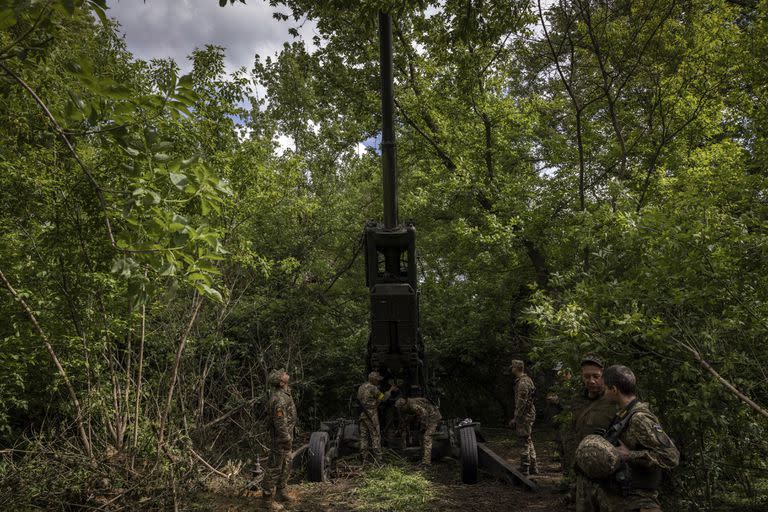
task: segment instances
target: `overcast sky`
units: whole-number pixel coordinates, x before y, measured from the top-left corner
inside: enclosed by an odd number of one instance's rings
[[[294,40],[288,33],[288,28],[298,25],[291,19],[287,22],[279,22],[272,17],[273,10],[265,0],[248,0],[246,6],[239,2],[222,8],[217,0],[107,0],[109,16],[119,21],[129,49],[136,58],[148,60],[157,57],[173,57],[184,73],[191,68],[187,56],[195,49],[209,43],[225,47],[227,71],[243,66],[250,71],[256,52],[263,57],[277,53],[285,41]],[[301,32],[311,38],[313,25],[307,22]]]

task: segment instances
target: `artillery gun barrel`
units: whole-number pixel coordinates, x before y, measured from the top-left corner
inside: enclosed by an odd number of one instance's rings
[[[380,12],[379,17],[381,84],[382,124],[381,144],[383,175],[384,223],[386,229],[394,229],[398,223],[397,199],[396,158],[396,147],[393,123],[394,102],[393,81],[393,58],[391,17],[388,13]]]

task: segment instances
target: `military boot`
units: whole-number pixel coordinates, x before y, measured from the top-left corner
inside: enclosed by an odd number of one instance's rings
[[[275,501],[275,497],[272,492],[262,492],[262,498],[264,509],[270,511],[280,511],[284,509],[283,505]]]
[[[284,488],[278,488],[275,494],[275,499],[280,502],[294,502],[297,498],[295,494],[289,492]]]

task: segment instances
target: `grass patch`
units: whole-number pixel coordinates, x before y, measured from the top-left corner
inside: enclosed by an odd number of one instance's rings
[[[388,512],[419,512],[429,510],[428,504],[432,497],[432,492],[429,481],[420,473],[401,467],[388,465],[380,468],[370,470],[365,474],[362,485],[356,492],[357,497],[362,503],[358,506],[358,510],[364,510]]]

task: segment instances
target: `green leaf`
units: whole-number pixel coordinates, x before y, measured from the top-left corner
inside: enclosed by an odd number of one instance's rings
[[[168,103],[170,104],[170,106],[178,112],[182,113],[191,118],[192,114],[192,113],[189,109],[184,103],[177,101],[172,101]]]
[[[218,302],[223,302],[223,297],[219,291],[207,285],[203,284],[198,287],[198,290],[202,293],[207,297]]]
[[[173,145],[174,144],[168,141],[162,141],[155,144],[153,144],[151,148],[153,152],[161,152],[166,151],[170,149],[172,149]]]
[[[123,85],[119,84],[110,84],[103,88],[101,92],[106,96],[113,99],[129,99],[133,97],[133,92],[127,87]]]
[[[183,191],[185,187],[189,184],[189,179],[185,174],[169,172],[169,177],[174,186],[178,189]]]
[[[199,160],[199,155],[195,155],[187,159],[183,159],[180,163],[181,168],[186,168],[193,164]]]
[[[107,27],[109,25],[105,11],[107,8],[105,2],[102,0],[90,0],[89,2],[92,11],[94,11],[99,18],[102,24],[102,26]]]
[[[121,148],[130,156],[135,158],[139,156],[140,152],[137,150],[133,148],[126,146]]]
[[[4,30],[16,24],[17,20],[14,13],[11,9],[7,9],[0,11],[0,30]]]
[[[192,87],[193,83],[192,75],[190,74],[185,74],[187,75],[183,75],[179,80],[178,83],[180,87]]]

